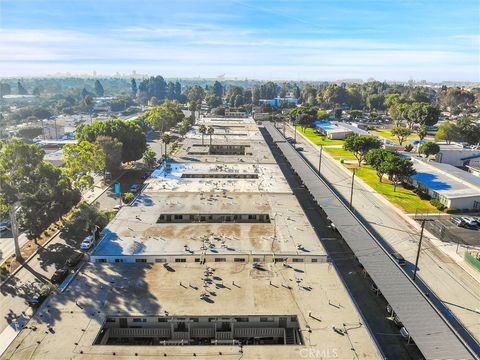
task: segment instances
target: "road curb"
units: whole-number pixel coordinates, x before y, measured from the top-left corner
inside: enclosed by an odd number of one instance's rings
[[[364,180],[356,176],[355,181],[361,183],[363,187],[371,191],[371,192],[376,198],[395,211],[395,213],[401,217],[407,224],[411,226],[417,231],[421,231],[421,225],[410,217],[402,210],[392,204],[383,196],[377,192],[366,183]],[[457,259],[448,252],[444,251],[441,247],[435,246],[441,253],[449,257],[455,264],[461,268],[471,277],[478,282],[476,276],[472,275],[470,271],[465,268],[464,260],[457,254],[459,259]],[[428,241],[435,241],[443,243],[443,242],[426,229],[424,229],[424,239]],[[319,146],[315,144],[305,136],[301,132],[297,131],[297,135],[301,136],[308,143],[318,149],[319,149]],[[337,163],[337,160],[332,157],[328,152],[322,152],[322,156],[326,156],[334,162]],[[343,166],[338,166],[343,170],[345,174],[351,175],[351,173],[348,169]],[[295,131],[289,123],[288,126],[291,131]]]

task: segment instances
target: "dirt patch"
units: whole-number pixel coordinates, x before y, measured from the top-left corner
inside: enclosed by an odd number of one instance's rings
[[[158,225],[153,227],[147,228],[144,232],[144,238],[159,236],[161,237],[172,238],[175,236],[175,227],[172,225]]]
[[[238,224],[223,224],[218,227],[218,233],[220,233],[224,235],[225,236],[231,236],[240,237],[241,229],[240,225]]]
[[[212,231],[212,225],[210,224],[194,224],[190,225],[186,225],[182,227],[177,231],[176,236],[177,238],[182,239],[194,237],[198,237],[204,235],[208,235],[213,232]]]

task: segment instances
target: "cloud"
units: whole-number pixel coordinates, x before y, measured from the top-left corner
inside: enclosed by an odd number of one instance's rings
[[[459,76],[463,79],[479,80],[479,54],[462,47],[402,43],[393,43],[369,39],[337,38],[304,39],[260,37],[254,31],[231,27],[224,30],[219,26],[208,24],[197,24],[191,27],[178,24],[175,26],[139,27],[116,28],[99,34],[83,31],[42,29],[13,29],[3,30],[0,51],[2,55],[0,75],[16,75],[28,73],[44,74],[59,71],[84,71],[129,72],[133,69],[165,74],[169,72],[173,76],[212,76],[222,72],[248,77],[275,76],[279,78],[335,75],[337,79],[351,76],[366,78],[391,74],[435,80],[445,79],[446,74],[452,80]]]

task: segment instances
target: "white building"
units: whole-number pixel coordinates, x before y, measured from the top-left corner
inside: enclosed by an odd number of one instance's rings
[[[443,164],[432,161],[427,162],[419,159],[412,158],[413,163],[417,174],[411,178],[413,184],[427,192],[432,198],[436,199],[448,208],[455,209],[476,209],[480,210],[480,179],[472,174],[448,164]]]
[[[465,160],[471,156],[480,155],[480,148],[470,147],[465,146],[457,143],[451,144],[439,144],[440,150],[438,154],[436,154],[435,159],[438,162],[460,167],[465,165]]]

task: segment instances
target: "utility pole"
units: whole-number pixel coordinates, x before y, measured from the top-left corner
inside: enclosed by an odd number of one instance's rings
[[[18,238],[18,227],[16,215],[16,211],[15,204],[13,203],[8,204],[9,209],[10,225],[14,241],[15,255],[17,262],[21,262],[22,259],[21,254]]]
[[[413,275],[412,280],[415,281],[418,268],[418,264],[421,248],[425,224],[426,221],[434,221],[424,218],[423,217],[421,225],[421,229],[418,247],[415,263],[415,266]]]
[[[323,149],[323,145],[320,145],[319,156],[318,170],[319,174],[321,170],[322,156]]]
[[[352,209],[353,198],[354,182],[356,168],[352,168],[353,172],[352,172],[351,189],[350,198],[350,202],[349,207],[351,211]]]
[[[284,118],[283,125],[283,135],[285,138],[286,134],[286,121]]]

